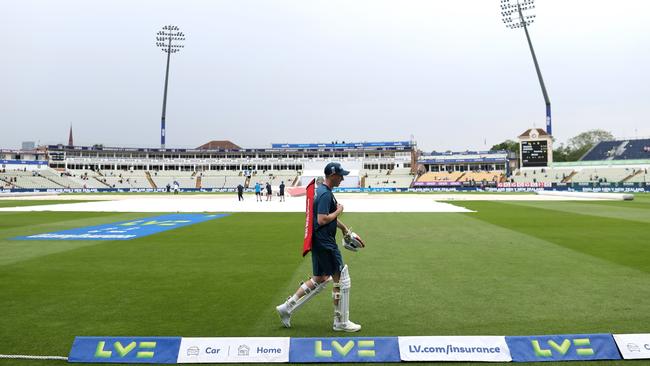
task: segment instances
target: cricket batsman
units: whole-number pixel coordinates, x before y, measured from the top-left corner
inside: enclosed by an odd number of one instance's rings
[[[362,326],[353,322],[349,319],[349,310],[351,281],[348,271],[348,266],[343,264],[343,259],[336,242],[336,229],[340,228],[344,235],[345,247],[354,251],[365,246],[360,237],[348,229],[339,218],[345,208],[335,200],[332,189],[339,186],[349,172],[343,169],[340,163],[331,162],[327,164],[324,170],[325,180],[316,190],[316,195],[313,206],[313,231],[311,252],[313,272],[313,276],[299,286],[296,292],[282,304],[276,307],[282,323],[287,328],[291,326],[290,322],[292,314],[325,288],[329,282],[333,280],[333,287],[332,291],[334,307],[333,331],[358,332]]]

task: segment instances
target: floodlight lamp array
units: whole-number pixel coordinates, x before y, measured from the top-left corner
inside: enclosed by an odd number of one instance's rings
[[[171,25],[167,25],[163,26],[161,31],[157,32],[156,37],[156,46],[161,48],[162,51],[166,53],[175,53],[180,51],[185,46],[179,43],[185,40],[185,34],[179,31],[179,27]]]
[[[523,1],[516,0],[516,3],[512,3],[511,0],[501,0],[501,10],[502,20],[506,27],[512,29],[526,27],[533,23],[537,15],[531,13],[535,10],[534,0],[521,0]]]

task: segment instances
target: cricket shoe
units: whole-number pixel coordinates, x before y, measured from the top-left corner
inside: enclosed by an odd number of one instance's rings
[[[362,326],[351,321],[348,321],[344,323],[338,322],[334,322],[333,326],[333,330],[335,331],[352,332],[356,332],[360,330]]]
[[[280,317],[281,322],[282,322],[284,327],[289,328],[291,327],[290,321],[291,319],[291,315],[288,310],[288,307],[286,303],[284,303],[276,307],[276,309]]]

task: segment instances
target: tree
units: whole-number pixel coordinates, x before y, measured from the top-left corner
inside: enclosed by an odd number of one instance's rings
[[[577,161],[595,145],[602,141],[614,140],[614,137],[611,132],[606,131],[599,129],[595,129],[593,130],[585,131],[569,139],[566,144],[562,144],[557,148],[553,152],[554,161]]]
[[[583,132],[576,136],[568,140],[567,144],[570,149],[575,150],[582,150],[589,149],[594,146],[601,141],[605,141],[614,140],[614,137],[611,132],[605,131],[600,129],[588,130],[590,131]]]
[[[569,158],[569,152],[567,151],[567,147],[564,146],[564,144],[560,144],[559,146],[553,149],[553,161],[556,162],[563,162],[570,161]]]
[[[519,143],[513,140],[507,140],[502,142],[491,147],[490,151],[504,150],[514,152],[518,155],[519,153]]]

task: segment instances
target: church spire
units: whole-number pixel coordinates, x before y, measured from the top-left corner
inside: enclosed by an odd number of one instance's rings
[[[70,125],[69,135],[68,142],[68,146],[74,146],[73,137],[72,126]]]

